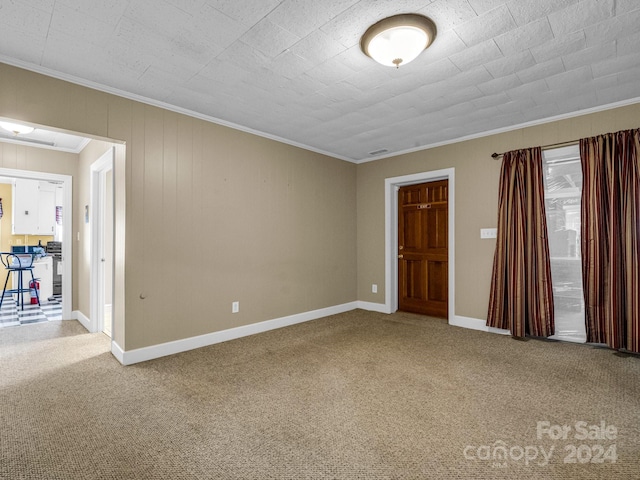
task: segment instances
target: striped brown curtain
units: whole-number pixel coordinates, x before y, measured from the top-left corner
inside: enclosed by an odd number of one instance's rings
[[[580,143],[583,177],[581,246],[583,262],[583,285],[585,298],[587,341],[606,344],[613,348],[640,353],[640,128],[583,139]]]
[[[500,184],[497,243],[494,260],[487,325],[494,328],[509,329],[514,337],[523,337],[527,335],[547,337],[554,334],[553,297],[545,211],[541,147],[504,153]]]

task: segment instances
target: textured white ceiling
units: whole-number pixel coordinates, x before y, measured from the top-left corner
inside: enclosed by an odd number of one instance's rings
[[[0,61],[122,93],[271,136],[356,162],[371,159],[370,152],[386,149],[387,155],[622,102],[634,101],[640,97],[640,0],[627,0],[137,0],[0,0]],[[415,61],[398,69],[380,66],[360,52],[359,38],[369,25],[386,16],[414,11],[433,18],[439,31],[434,44]]]

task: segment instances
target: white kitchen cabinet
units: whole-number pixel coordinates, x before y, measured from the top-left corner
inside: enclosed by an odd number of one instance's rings
[[[55,185],[45,182],[35,180],[21,179],[16,179],[13,184],[12,221],[12,234],[45,235],[55,235]]]
[[[38,223],[38,235],[55,235],[56,217],[55,186],[47,182],[40,182],[39,189]]]
[[[39,182],[31,180],[17,179],[13,182],[12,215],[12,234],[32,234],[37,231],[38,226],[39,190]]]

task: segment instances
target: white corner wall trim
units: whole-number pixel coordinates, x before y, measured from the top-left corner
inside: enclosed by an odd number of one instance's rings
[[[122,364],[124,364],[124,351],[115,341],[111,341],[111,352],[118,361]]]
[[[476,330],[505,335],[510,335],[510,331],[486,326],[486,320],[478,319],[469,317],[459,316],[455,315],[449,322],[450,325],[456,326],[464,328]]]
[[[193,337],[127,351],[123,351],[118,345],[112,342],[112,354],[124,365],[130,365],[207,346],[268,331],[333,315],[357,309],[357,301],[344,304],[320,309],[243,326]]]
[[[383,313],[388,314],[392,313],[386,305],[377,303],[361,301],[356,301],[357,306],[356,308],[369,311]]]
[[[75,310],[74,310],[71,315],[72,320],[77,320],[87,331],[92,332],[91,327],[91,322],[89,318],[84,315],[81,311]]]

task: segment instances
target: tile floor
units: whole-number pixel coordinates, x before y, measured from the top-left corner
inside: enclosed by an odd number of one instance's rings
[[[48,300],[43,300],[40,306],[36,304],[34,305],[24,303],[24,310],[17,306],[16,302],[9,293],[4,297],[0,311],[0,328],[5,327],[53,321],[62,319],[62,299],[60,295],[57,295]]]

